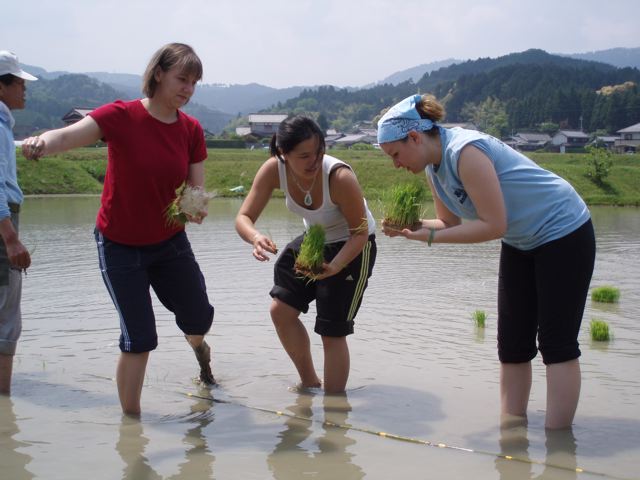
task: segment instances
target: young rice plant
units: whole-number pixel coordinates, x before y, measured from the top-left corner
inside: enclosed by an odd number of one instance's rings
[[[313,280],[316,275],[322,272],[322,267],[324,260],[324,255],[325,233],[324,229],[321,225],[317,224],[311,226],[305,234],[303,241],[294,266],[296,272]]]

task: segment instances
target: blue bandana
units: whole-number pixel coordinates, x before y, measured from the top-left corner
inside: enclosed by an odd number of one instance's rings
[[[435,124],[431,120],[421,118],[419,113],[416,109],[416,104],[421,101],[421,95],[417,94],[406,98],[389,109],[378,122],[378,131],[377,136],[379,144],[393,142],[407,137],[410,131],[419,131],[419,132],[431,130]]]

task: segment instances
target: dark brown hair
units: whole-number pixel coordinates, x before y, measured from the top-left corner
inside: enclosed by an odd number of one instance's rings
[[[277,133],[273,135],[270,144],[270,152],[272,156],[275,156],[282,161],[280,154],[286,154],[293,150],[298,144],[317,135],[319,142],[319,154],[325,151],[325,144],[324,135],[321,129],[313,119],[301,115],[297,115],[286,119],[280,123]]]

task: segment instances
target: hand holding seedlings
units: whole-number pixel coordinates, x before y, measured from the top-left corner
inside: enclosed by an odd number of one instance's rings
[[[201,224],[203,220],[207,215],[207,209],[208,201],[215,196],[215,193],[206,192],[203,188],[189,185],[183,183],[176,191],[176,199],[166,208],[166,217],[169,224],[183,225],[189,222]]]
[[[411,240],[419,240],[427,242],[431,233],[430,228],[426,227],[422,222],[416,223],[417,228],[407,228],[399,229],[394,225],[388,223],[384,218],[381,222],[382,230],[385,235],[391,237],[401,236]]]

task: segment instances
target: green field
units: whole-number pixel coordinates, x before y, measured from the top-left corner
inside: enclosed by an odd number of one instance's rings
[[[18,153],[18,172],[20,185],[26,195],[49,194],[97,194],[101,192],[106,163],[106,148],[83,148],[64,154],[43,159],[37,162],[27,161]],[[590,205],[640,205],[640,155],[613,155],[613,166],[605,182],[598,186],[588,176],[588,154],[565,154],[533,153],[528,156],[545,168],[559,174],[571,183],[585,200]],[[241,185],[248,190],[259,167],[268,157],[268,152],[264,150],[222,149],[210,149],[206,165],[206,189],[217,191],[219,196],[235,196],[229,189]],[[390,159],[379,150],[330,150],[329,153],[352,165],[369,200],[380,199],[384,191],[394,184],[412,181],[425,181],[423,175],[415,176],[393,167]]]

